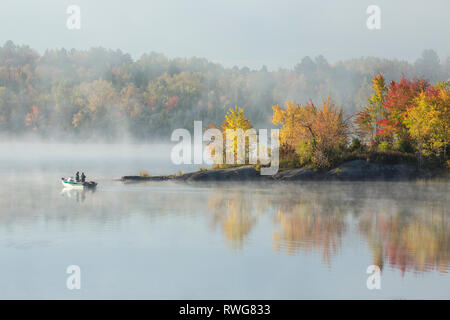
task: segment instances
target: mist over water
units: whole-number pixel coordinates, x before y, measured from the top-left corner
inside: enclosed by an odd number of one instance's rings
[[[218,184],[214,185],[171,183],[124,184],[116,179],[127,174],[137,174],[143,169],[154,175],[193,171],[195,166],[177,167],[170,162],[171,145],[119,144],[79,144],[5,143],[0,145],[0,257],[0,298],[94,298],[215,299],[389,298],[450,299],[450,238],[449,183],[440,181],[414,182],[320,182],[285,184]],[[96,192],[64,190],[59,179],[73,174],[77,171],[84,171],[89,179],[99,182]],[[374,263],[382,268],[382,290],[368,290],[366,268]],[[81,290],[66,289],[66,267],[73,264],[81,266]]]
[[[89,175],[91,179],[117,179],[124,175],[132,175],[139,174],[140,170],[144,170],[153,175],[172,174],[178,171],[189,172],[198,169],[201,165],[186,165],[174,166],[171,161],[171,150],[175,143],[159,144],[136,144],[124,143],[120,144],[82,143],[70,143],[16,142],[14,143],[0,143],[1,156],[0,161],[0,172],[7,175],[13,174],[54,175],[59,178],[73,176],[76,171],[83,172]]]

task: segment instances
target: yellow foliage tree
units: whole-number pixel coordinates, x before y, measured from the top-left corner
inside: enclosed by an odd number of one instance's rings
[[[235,106],[235,108],[230,108],[225,116],[225,120],[222,124],[222,130],[233,129],[243,129],[244,131],[248,129],[252,128],[250,122],[245,116],[244,110],[242,108]]]
[[[368,105],[360,112],[356,114],[355,121],[358,127],[357,132],[363,142],[367,137],[374,143],[377,139],[377,133],[379,129],[377,121],[381,119],[382,117],[383,106],[388,89],[386,87],[384,78],[380,72],[372,78],[372,87],[375,92],[367,99]]]
[[[297,123],[300,112],[301,105],[296,105],[294,101],[286,101],[284,109],[277,105],[272,107],[273,111],[272,123],[278,125],[282,125],[282,128],[280,130],[280,142],[288,145],[292,147],[295,147],[297,136],[296,128],[298,129]]]
[[[335,155],[346,146],[348,139],[350,125],[349,121],[344,118],[342,109],[337,109],[329,97],[328,98],[322,101],[322,108],[317,108],[310,100],[305,106],[299,105],[295,105],[295,102],[286,102],[286,107],[283,109],[277,105],[273,107],[273,115],[272,122],[282,126],[280,133],[280,144],[285,144],[294,149],[299,156],[301,165],[311,163],[317,167],[327,167],[331,165]]]
[[[421,164],[423,156],[427,157],[434,156],[442,156],[445,161],[447,154],[447,146],[450,140],[450,93],[444,84],[440,84],[435,89],[423,92],[415,99],[413,106],[408,109],[407,116],[405,123],[408,129],[410,135],[416,143],[419,156],[419,164]]]
[[[244,110],[242,108],[235,106],[235,108],[230,108],[225,116],[225,120],[222,124],[223,140],[225,143],[225,152],[232,152],[234,155],[234,161],[238,161],[237,157],[238,139],[233,137],[232,143],[228,143],[226,138],[227,130],[237,130],[242,129],[245,134],[246,130],[253,128],[249,120],[245,116]],[[249,150],[248,144],[246,142],[245,154],[248,154]]]

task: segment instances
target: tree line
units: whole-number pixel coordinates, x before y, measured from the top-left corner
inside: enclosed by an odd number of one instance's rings
[[[109,50],[102,48],[92,48],[88,50],[62,49],[47,50],[42,54],[25,45],[17,45],[8,40],[0,49],[0,136],[19,136],[31,133],[47,139],[61,139],[70,138],[85,139],[100,137],[111,140],[126,137],[138,140],[169,138],[171,131],[177,128],[192,129],[194,120],[201,120],[205,123],[220,123],[229,107],[240,106],[256,127],[272,127],[272,105],[282,104],[286,101],[311,101],[311,104],[318,103],[332,94],[334,103],[343,109],[343,117],[362,111],[371,92],[372,77],[381,72],[387,82],[393,80],[400,81],[403,74],[407,78],[423,78],[432,83],[448,80],[450,76],[450,57],[441,62],[433,50],[425,50],[420,58],[413,62],[375,58],[362,58],[330,63],[322,56],[313,58],[305,57],[290,69],[281,69],[270,71],[264,66],[259,70],[251,70],[246,67],[227,68],[202,58],[170,58],[158,53],[145,54],[135,60],[129,55],[119,50]]]
[[[280,127],[280,145],[279,149],[282,168],[305,167],[316,169],[328,169],[342,162],[355,159],[362,159],[398,163],[416,160],[419,167],[450,167],[448,151],[450,144],[450,81],[442,81],[432,85],[429,81],[422,78],[407,79],[403,76],[399,81],[392,80],[388,85],[380,72],[372,78],[373,93],[367,100],[361,111],[349,116],[345,115],[343,109],[336,106],[330,96],[317,105],[311,100],[299,105],[294,101],[286,101],[285,106],[273,105],[272,123]],[[241,108],[230,108],[222,125],[222,129],[240,129],[247,130],[253,127]],[[236,143],[224,146],[226,151],[236,151]]]

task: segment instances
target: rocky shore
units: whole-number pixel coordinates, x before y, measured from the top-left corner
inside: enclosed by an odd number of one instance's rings
[[[253,166],[244,166],[235,168],[223,169],[216,169],[204,170],[180,175],[154,176],[149,177],[133,176],[126,176],[122,177],[122,181],[127,182],[159,181],[173,180],[171,181],[202,182],[241,181],[309,181],[332,180],[352,181],[377,180],[411,180],[421,178],[445,178],[444,172],[421,172],[415,166],[408,164],[387,164],[367,162],[363,160],[354,160],[342,164],[339,166],[328,171],[316,171],[304,168],[281,170],[276,174],[272,176],[262,176]]]

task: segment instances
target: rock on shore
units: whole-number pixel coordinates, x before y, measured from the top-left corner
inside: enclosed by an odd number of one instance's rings
[[[122,177],[122,181],[128,182],[151,181],[163,181],[168,180],[192,182],[197,181],[205,182],[238,181],[296,181],[319,180],[346,180],[350,181],[367,180],[404,180],[418,178],[420,173],[415,166],[408,164],[392,164],[370,163],[363,160],[354,160],[342,164],[335,168],[328,171],[316,171],[304,168],[284,170],[279,172],[273,176],[263,176],[251,166],[244,166],[235,168],[223,169],[213,169],[188,173],[178,176],[158,176],[152,177],[126,176]]]
[[[327,172],[327,177],[340,180],[379,180],[402,179],[411,179],[418,176],[419,172],[415,166],[407,164],[392,164],[370,163],[363,160],[352,160],[354,161],[347,162]]]
[[[253,166],[245,166],[243,167],[232,168],[226,169],[218,169],[201,171],[190,173],[188,173],[178,177],[175,177],[176,180],[191,181],[254,181],[263,179],[268,177],[266,176],[261,176],[259,172],[255,170]]]

